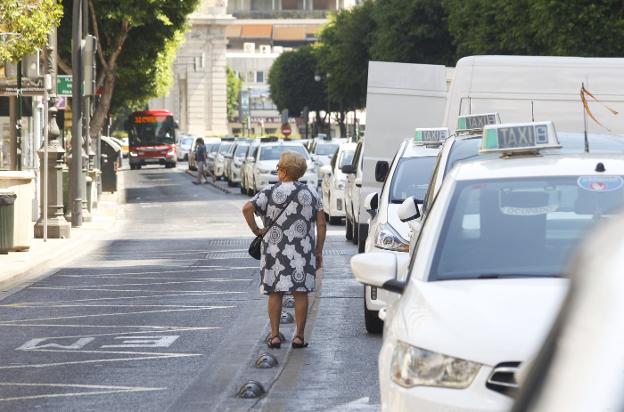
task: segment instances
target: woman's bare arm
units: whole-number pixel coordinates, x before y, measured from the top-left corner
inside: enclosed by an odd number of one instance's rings
[[[245,219],[250,229],[254,234],[254,235],[259,236],[264,235],[264,229],[260,229],[256,223],[254,215],[255,211],[255,207],[253,203],[249,201],[247,201],[242,208],[242,212]]]
[[[322,253],[326,236],[326,223],[325,216],[323,210],[319,210],[317,213],[316,224],[317,235],[316,244],[316,248],[315,252],[317,269],[322,268],[323,264],[323,255]]]

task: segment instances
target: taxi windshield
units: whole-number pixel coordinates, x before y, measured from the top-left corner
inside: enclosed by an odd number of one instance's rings
[[[353,150],[345,150],[340,153],[338,160],[338,167],[341,168],[345,165],[351,165],[353,160],[354,152]]]
[[[600,221],[612,216],[616,210],[624,206],[624,179],[620,176],[592,176],[538,177],[458,182],[446,215],[429,276],[429,280],[449,280],[482,278],[562,276],[572,252],[587,230]]]
[[[261,148],[259,160],[263,161],[268,160],[279,160],[281,153],[286,152],[295,152],[303,155],[307,161],[308,157],[307,150],[301,145],[273,145],[271,146],[261,146]]]
[[[221,154],[226,154],[232,145],[234,143],[221,143],[221,144],[219,147],[218,153]]]
[[[323,156],[333,156],[338,149],[339,145],[337,144],[317,144],[315,151],[315,154]]]
[[[403,202],[407,197],[412,196],[417,199],[422,200],[425,196],[435,163],[437,157],[431,156],[421,157],[404,158],[400,159],[393,175],[390,190],[390,203],[399,204]]]
[[[244,157],[246,153],[249,146],[248,144],[238,144],[235,150],[234,156],[237,157]]]

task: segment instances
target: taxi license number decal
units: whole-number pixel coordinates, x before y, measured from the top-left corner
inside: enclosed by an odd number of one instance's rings
[[[621,188],[624,184],[624,179],[619,176],[582,176],[578,178],[577,185],[581,188],[588,191],[597,192],[609,192],[617,190]]]

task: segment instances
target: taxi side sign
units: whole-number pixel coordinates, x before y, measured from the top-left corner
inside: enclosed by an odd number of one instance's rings
[[[553,123],[549,121],[547,122],[509,124],[489,125],[484,127],[481,145],[481,152],[504,152],[535,151],[546,148],[557,148],[561,147],[558,140]]]
[[[469,115],[463,115],[458,117],[457,131],[462,131],[483,129],[484,126],[489,125],[500,123],[498,113],[488,113]]]
[[[417,128],[415,131],[414,142],[420,144],[440,144],[447,139],[450,133],[448,128]]]

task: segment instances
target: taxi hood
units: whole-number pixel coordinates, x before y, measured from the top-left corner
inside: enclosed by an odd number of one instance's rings
[[[394,312],[394,316],[399,316],[390,325],[390,334],[400,340],[420,348],[491,366],[503,362],[528,360],[538,351],[553,323],[568,288],[568,280],[561,278],[495,279],[427,282],[412,281]]]

